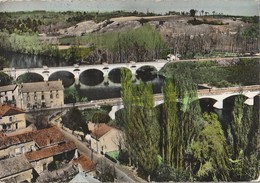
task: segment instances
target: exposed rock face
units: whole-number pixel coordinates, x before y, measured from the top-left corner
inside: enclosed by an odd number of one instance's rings
[[[109,24],[101,29],[100,32],[115,32],[115,31],[117,32],[124,31],[132,29],[135,29],[141,27],[141,23],[138,21],[126,21],[122,22],[124,21],[118,22],[116,21],[114,22],[110,24]]]
[[[104,22],[98,23],[98,24],[93,21],[84,21],[79,23],[74,26],[65,29],[61,29],[57,32],[60,34],[66,36],[80,36],[87,33],[91,33],[99,30],[103,27],[107,25],[107,21],[102,21]]]

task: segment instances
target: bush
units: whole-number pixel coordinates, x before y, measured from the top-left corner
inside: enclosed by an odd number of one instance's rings
[[[121,150],[119,153],[118,160],[121,164],[125,164],[125,165],[129,164],[129,155],[128,151],[124,150]]]
[[[109,115],[105,112],[97,112],[93,114],[92,118],[92,122],[95,123],[107,123],[111,120],[110,119]]]
[[[167,165],[160,165],[156,170],[153,176],[154,181],[162,182],[171,181],[177,182],[184,181],[189,181],[189,178],[190,176],[188,171],[179,169],[175,169]]]

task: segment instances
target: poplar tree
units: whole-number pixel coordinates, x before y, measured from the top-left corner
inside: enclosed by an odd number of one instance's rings
[[[173,84],[172,80],[166,80],[166,81],[163,88],[164,101],[162,114],[163,118],[161,128],[161,132],[162,152],[162,156],[168,166],[174,166],[174,162],[176,162],[175,168],[176,166],[180,164],[180,160],[182,155],[181,149],[181,130],[183,129],[179,129],[179,123],[177,114],[176,95],[175,87]],[[176,150],[174,153],[174,149]]]
[[[192,152],[197,161],[196,165],[198,168],[196,174],[199,178],[199,180],[204,181],[216,181],[220,180],[222,181],[226,181],[230,180],[229,172],[230,166],[229,158],[226,140],[220,123],[216,114],[212,113],[208,114],[204,112],[203,117],[205,121],[205,124],[199,134],[194,140],[191,145]]]
[[[125,133],[127,146],[130,153],[131,158],[135,161],[138,166],[138,169],[142,171],[148,178],[149,182],[151,173],[155,170],[158,164],[157,156],[158,154],[159,128],[156,118],[154,108],[154,101],[152,91],[152,86],[149,84],[145,84],[141,82],[139,85],[131,86],[130,81],[130,76],[123,69],[122,74],[122,94],[123,102],[125,106]]]

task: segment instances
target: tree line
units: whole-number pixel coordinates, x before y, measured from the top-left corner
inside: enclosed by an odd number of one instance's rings
[[[246,181],[254,179],[258,176],[259,168],[257,146],[259,145],[257,133],[259,128],[259,105],[253,107],[244,105],[242,96],[236,96],[231,119],[226,126],[221,123],[216,113],[202,113],[197,99],[196,88],[189,73],[188,69],[180,68],[180,72],[173,78],[167,79],[163,87],[164,103],[160,107],[155,109],[152,92],[151,85],[147,83],[142,83],[139,85],[132,85],[132,78],[131,73],[122,70],[122,96],[124,107],[120,121],[125,132],[126,147],[129,155],[129,163],[138,168],[139,174],[148,180],[163,181]],[[180,102],[176,102],[177,97]]]

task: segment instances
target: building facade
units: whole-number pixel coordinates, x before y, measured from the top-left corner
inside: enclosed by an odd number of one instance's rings
[[[24,109],[30,109],[51,108],[56,108],[61,107],[64,103],[64,96],[63,92],[64,88],[61,79],[57,81],[36,82],[34,83],[23,83],[19,85],[18,86],[18,95],[16,105],[21,108]]]
[[[88,127],[91,132],[91,134],[86,136],[86,140],[88,141],[90,148],[94,150],[95,152],[104,154],[108,152],[115,151],[117,151],[124,147],[123,134],[123,132],[115,128],[111,127],[104,123],[96,124],[89,122],[88,125]]]
[[[13,131],[20,129],[26,128],[26,124],[25,111],[22,110],[16,107],[11,106],[6,104],[0,104],[0,131],[4,132]]]
[[[0,104],[15,104],[16,102],[16,98],[18,95],[18,90],[17,85],[9,85],[5,86],[1,86],[0,89]]]
[[[11,104],[25,110],[35,109],[46,108],[56,108],[61,107],[64,103],[64,94],[63,92],[64,88],[61,79],[57,81],[34,82],[32,83],[24,83],[16,85],[12,85],[2,86],[0,88],[0,103],[3,104],[8,103],[6,104]]]

